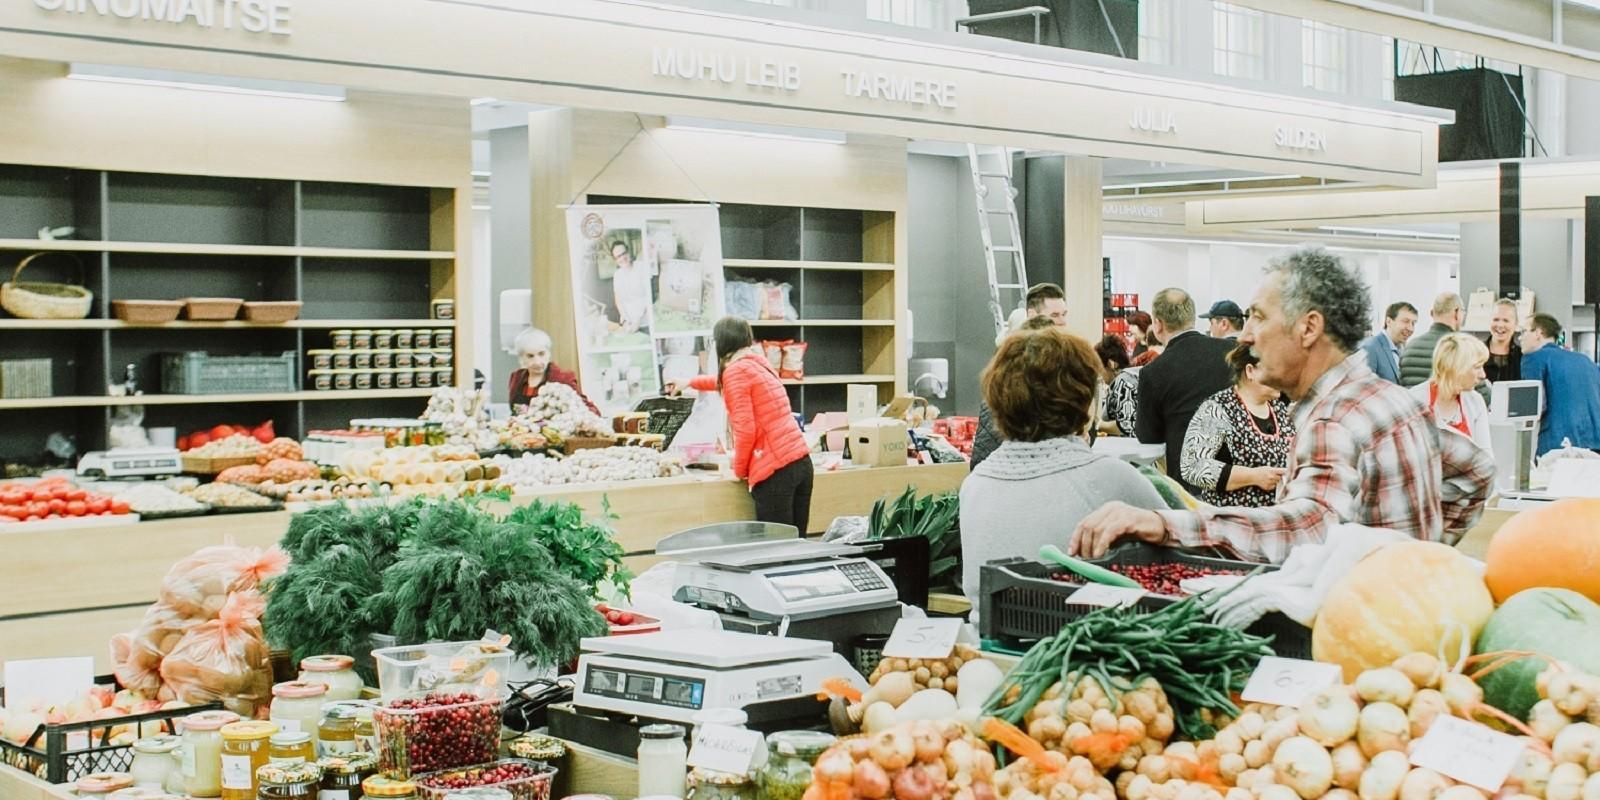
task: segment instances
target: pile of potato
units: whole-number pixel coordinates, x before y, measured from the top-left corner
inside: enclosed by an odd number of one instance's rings
[[[965,644],[958,644],[950,656],[944,659],[917,659],[883,658],[868,678],[868,684],[876,686],[887,673],[910,673],[915,689],[942,689],[952,694],[956,693],[959,685],[958,672],[968,662],[982,657],[977,650]]]
[[[1098,769],[1108,774],[1115,770],[1134,770],[1142,758],[1161,754],[1174,732],[1174,713],[1164,691],[1156,680],[1148,678],[1111,698],[1098,681],[1071,673],[1068,677],[1073,688],[1067,692],[1062,683],[1054,684],[1024,718],[1025,732],[1047,749],[1086,758]]]

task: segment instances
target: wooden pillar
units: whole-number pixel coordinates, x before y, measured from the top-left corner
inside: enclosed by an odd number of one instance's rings
[[[1093,343],[1098,341],[1102,335],[1103,293],[1102,240],[1102,159],[1094,157],[1066,156],[1064,172],[1063,265],[1063,288],[1067,297],[1069,330]]]
[[[532,255],[529,272],[533,303],[533,323],[552,335],[552,360],[569,370],[580,371],[572,290],[571,262],[568,248],[565,206],[571,203],[576,189],[573,176],[573,110],[562,108],[531,113],[528,122],[529,189],[531,193],[529,228],[532,240]]]

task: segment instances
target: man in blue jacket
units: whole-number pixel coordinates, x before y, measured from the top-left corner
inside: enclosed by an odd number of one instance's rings
[[[1391,304],[1386,310],[1383,328],[1363,342],[1361,346],[1366,355],[1369,368],[1382,379],[1398,384],[1400,380],[1400,363],[1401,351],[1414,332],[1419,315],[1415,307],[1408,302],[1400,301]]]
[[[1521,334],[1520,342],[1523,353],[1522,380],[1539,380],[1543,382],[1545,406],[1540,425],[1537,447],[1538,456],[1562,447],[1564,439],[1576,447],[1600,450],[1600,367],[1582,355],[1565,349],[1557,344],[1562,328],[1560,322],[1547,313],[1533,314],[1529,329]]]

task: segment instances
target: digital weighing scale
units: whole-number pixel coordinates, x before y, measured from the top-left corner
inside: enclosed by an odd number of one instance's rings
[[[182,472],[181,455],[177,449],[165,447],[143,447],[139,448],[124,448],[86,453],[79,461],[76,471],[78,475],[115,479],[120,478],[174,476]]]
[[[828,642],[705,629],[583,639],[572,705],[551,707],[549,719],[551,734],[628,756],[637,749],[637,726],[659,721],[692,724],[697,713],[712,709],[738,709],[747,712],[750,728],[763,731],[816,727],[826,722],[826,704],[816,698],[825,679],[842,678],[864,691],[869,684]]]
[[[794,526],[755,522],[734,522],[705,526],[670,536],[658,542],[656,553],[676,560],[673,600],[720,612],[724,629],[753,633],[770,633],[831,641],[837,653],[848,654],[850,641],[861,634],[887,635],[900,617],[898,593],[889,576],[858,547],[800,539]]]

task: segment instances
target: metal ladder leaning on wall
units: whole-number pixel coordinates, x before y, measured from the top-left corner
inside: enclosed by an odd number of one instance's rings
[[[990,294],[989,303],[995,324],[997,339],[1006,333],[1009,313],[1023,304],[1028,289],[1021,231],[1012,178],[1012,155],[1009,149],[1001,147],[981,147],[968,143],[969,163],[975,194],[979,230],[982,242]],[[992,218],[1005,218],[1006,241],[997,243]],[[1013,268],[1008,280],[1002,283],[1002,267],[1008,265]]]

